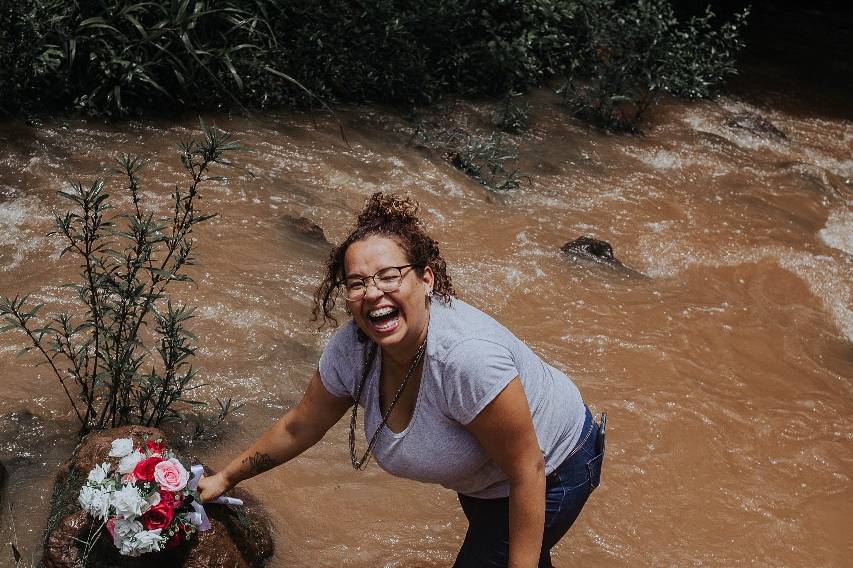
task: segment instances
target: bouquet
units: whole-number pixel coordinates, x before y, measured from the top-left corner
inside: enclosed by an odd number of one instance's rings
[[[109,455],[113,460],[96,465],[89,473],[79,495],[79,503],[86,512],[103,523],[121,555],[138,556],[144,553],[175,547],[194,534],[199,527],[198,498],[195,487],[201,474],[201,467],[186,468],[160,440],[145,440],[141,446],[135,447],[132,438],[121,438],[113,441]]]

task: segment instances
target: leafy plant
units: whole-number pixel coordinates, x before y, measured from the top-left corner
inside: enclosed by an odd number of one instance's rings
[[[735,56],[742,47],[741,32],[748,14],[746,10],[718,28],[714,28],[714,16],[709,5],[703,16],[690,18],[685,24],[678,21],[669,0],[582,0],[584,53],[574,66],[567,82],[560,90],[566,104],[575,115],[607,129],[617,131],[637,131],[644,114],[662,92],[692,98],[709,97],[716,93],[727,76],[736,73]]]
[[[501,192],[517,189],[523,180],[530,181],[528,176],[519,170],[517,166],[518,156],[504,148],[502,135],[493,133],[488,139],[465,133],[460,135],[455,149],[449,151],[444,154],[446,160],[458,169],[485,186],[492,191]]]
[[[199,0],[182,0],[171,2],[129,2],[125,0],[101,0],[70,4],[56,21],[51,48],[59,54],[65,74],[63,83],[79,108],[121,115],[150,104],[211,105],[212,100],[240,107],[246,98],[246,77],[260,70],[259,55],[272,49],[275,43],[265,18],[265,3],[234,0],[210,3]]]
[[[126,180],[133,211],[107,217],[112,209],[103,178],[87,187],[77,181],[58,194],[71,203],[71,211],[55,215],[56,233],[67,243],[60,256],[71,255],[80,261],[80,280],[64,285],[73,290],[82,307],[78,314],[59,312],[44,318],[38,316],[43,304],[30,305],[28,296],[0,297],[0,312],[6,324],[0,331],[18,330],[29,340],[19,354],[36,350],[63,388],[83,431],[127,424],[155,425],[181,417],[180,406],[204,404],[186,397],[198,386],[191,359],[196,350],[195,337],[185,325],[193,316],[193,307],[173,304],[166,290],[172,283],[192,281],[185,268],[194,264],[192,232],[195,226],[215,216],[197,209],[200,186],[216,177],[208,175],[213,164],[229,164],[224,155],[240,147],[230,135],[203,125],[203,139],[180,144],[180,160],[190,179],[186,189],[175,187],[171,217],[159,218],[143,209],[138,173],[146,163],[142,158],[123,155],[118,161],[118,171]],[[233,408],[230,401],[220,402],[220,419]]]
[[[522,93],[509,92],[504,97],[498,110],[494,118],[494,122],[496,126],[505,132],[513,134],[518,134],[526,130],[529,124],[530,104],[520,98]]]
[[[663,92],[690,97],[712,96],[733,69],[746,12],[721,26],[710,12],[679,23],[668,0],[443,0],[416,3],[399,0],[287,2],[268,0],[176,0],[169,2],[115,0],[0,2],[0,16],[11,23],[0,31],[0,92],[4,109],[53,104],[115,115],[176,109],[266,107],[271,105],[306,106],[321,101],[379,101],[410,106],[435,102],[447,94],[500,96],[523,91],[556,77],[568,79],[563,92],[573,113],[607,127],[633,129],[656,96]]]

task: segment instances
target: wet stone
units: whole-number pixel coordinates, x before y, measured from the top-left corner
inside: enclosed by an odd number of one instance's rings
[[[306,217],[297,217],[289,215],[282,216],[283,223],[295,234],[313,242],[328,244],[328,241],[321,227]]]
[[[256,499],[244,490],[235,490],[230,494],[243,500],[244,507],[229,507],[211,504],[206,507],[212,526],[211,530],[196,535],[176,549],[147,554],[134,558],[120,555],[100,525],[79,508],[78,500],[79,491],[91,468],[96,464],[107,460],[112,441],[117,438],[130,437],[139,445],[146,437],[167,441],[163,433],[157,429],[138,426],[128,426],[101,432],[91,433],[83,439],[66,465],[56,476],[45,537],[45,548],[42,562],[45,568],[76,568],[83,565],[86,541],[93,535],[99,536],[88,554],[86,566],[95,568],[118,567],[143,568],[181,567],[202,568],[246,568],[263,567],[273,554],[272,525],[266,513]]]
[[[746,130],[755,135],[766,138],[787,139],[786,134],[779,129],[767,119],[755,113],[747,112],[735,114],[728,119],[725,124],[730,128]]]
[[[615,258],[611,244],[605,241],[586,236],[582,236],[563,245],[560,250],[574,261],[582,264],[605,267],[611,269],[628,276],[647,277],[641,273],[626,266],[622,262]]]

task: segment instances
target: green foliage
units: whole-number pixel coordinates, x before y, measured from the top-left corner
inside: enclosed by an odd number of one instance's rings
[[[450,146],[456,148],[445,153],[445,159],[455,167],[480,183],[491,191],[500,192],[517,189],[524,180],[529,181],[529,177],[517,168],[518,156],[505,148],[502,135],[493,133],[487,138],[465,133],[453,137],[457,140],[450,142]]]
[[[35,1],[0,0],[0,82],[0,110],[10,112],[18,110],[25,99],[33,103],[42,103],[44,98],[51,98],[49,77],[58,67],[58,55],[45,45],[52,19],[61,8],[61,2],[55,0]]]
[[[12,23],[0,31],[0,89],[6,110],[50,104],[118,115],[148,110],[313,104],[319,101],[378,101],[409,105],[430,103],[447,94],[499,96],[528,89],[556,76],[566,78],[565,99],[576,114],[606,126],[633,125],[659,92],[691,97],[709,97],[733,71],[745,14],[719,26],[711,13],[679,23],[668,0],[438,0],[416,3],[399,0],[376,0],[372,2],[240,0],[176,0],[168,2],[132,2],[125,0],[30,0],[19,3],[0,0],[0,13]],[[520,126],[507,123],[508,131]]]
[[[119,114],[131,110],[138,110],[147,105],[212,106],[218,103],[237,105],[245,98],[244,76],[258,70],[258,55],[270,52],[275,42],[264,19],[264,4],[260,2],[183,0],[168,2],[128,2],[124,0],[99,0],[70,3],[56,22],[53,37],[62,65],[61,80],[76,107]]]
[[[394,0],[354,3],[321,0],[316,2],[279,2],[272,18],[283,67],[315,93],[328,99],[379,100],[413,103],[428,103],[446,93],[477,94],[501,94],[510,89],[525,89],[561,71],[573,52],[573,24],[578,2],[546,0],[441,0],[417,3]]]
[[[505,96],[499,108],[494,117],[494,122],[497,127],[505,132],[512,134],[518,134],[526,130],[529,125],[530,104],[522,99],[520,93],[509,92]]]
[[[715,29],[714,16],[709,7],[703,16],[690,18],[686,23],[679,22],[668,0],[583,0],[583,40],[584,52],[561,92],[568,107],[578,116],[607,129],[618,131],[636,131],[644,113],[662,92],[692,98],[705,98],[716,93],[727,76],[736,73],[735,56],[743,46],[740,36],[748,11],[736,15],[734,19]]]
[[[24,334],[28,343],[21,351],[38,351],[62,387],[84,431],[128,424],[156,425],[182,416],[179,402],[191,407],[199,403],[186,397],[196,387],[197,372],[190,361],[196,350],[195,337],[185,326],[194,314],[191,307],[173,305],[166,290],[171,283],[192,281],[184,269],[194,264],[192,232],[195,226],[215,216],[197,209],[200,185],[213,178],[208,173],[212,164],[228,164],[224,154],[240,147],[230,135],[203,126],[204,136],[201,142],[191,141],[180,145],[180,160],[190,179],[187,189],[174,188],[172,216],[160,219],[143,209],[138,174],[146,162],[140,158],[124,155],[118,161],[118,172],[125,178],[134,210],[107,217],[112,209],[103,179],[86,186],[78,182],[58,194],[70,202],[71,210],[55,216],[56,232],[67,243],[60,256],[73,255],[80,262],[80,279],[64,286],[73,290],[82,308],[78,313],[55,313],[44,319],[38,315],[43,304],[31,306],[27,297],[0,298],[0,312],[6,324],[0,332],[15,330]],[[156,360],[144,338],[153,328],[153,350],[159,356]],[[220,402],[221,415],[231,409],[231,401]]]

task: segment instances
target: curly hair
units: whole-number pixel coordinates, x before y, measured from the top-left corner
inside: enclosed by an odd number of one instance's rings
[[[377,192],[368,199],[353,228],[343,242],[332,249],[326,264],[326,275],[315,292],[312,313],[312,322],[322,318],[321,328],[330,322],[335,327],[338,323],[333,313],[336,303],[338,287],[345,277],[344,258],[350,245],[374,235],[386,236],[393,239],[399,244],[406,255],[408,262],[415,265],[418,274],[422,275],[425,267],[429,265],[434,275],[433,295],[447,304],[456,295],[445,262],[439,251],[438,243],[427,235],[418,216],[419,205],[413,199],[394,194]]]

